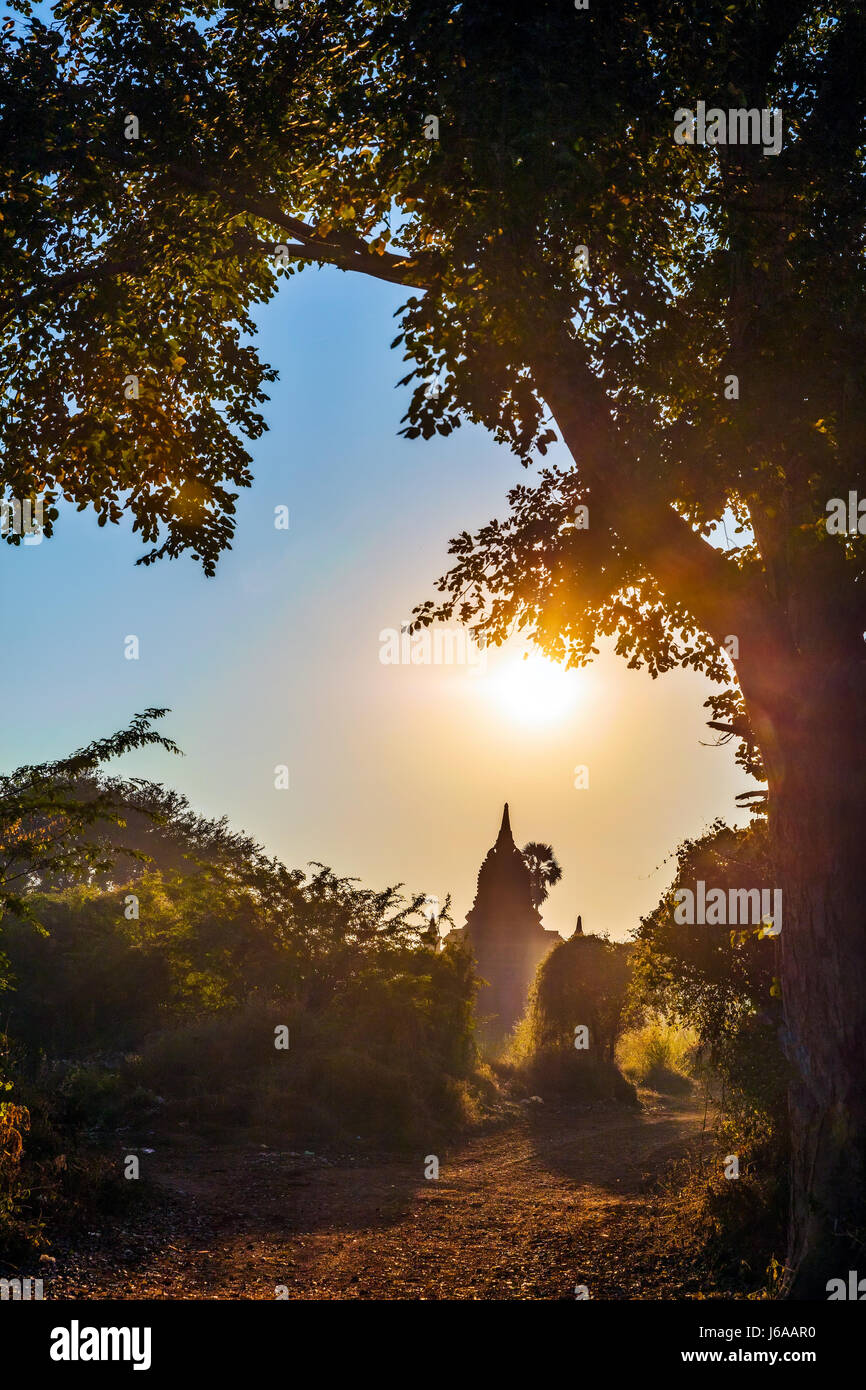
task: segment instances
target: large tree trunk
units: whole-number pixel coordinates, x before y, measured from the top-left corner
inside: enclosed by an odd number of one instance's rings
[[[619,535],[665,591],[689,609],[722,646],[730,633],[739,637],[738,677],[769,779],[771,840],[777,881],[783,893],[782,988],[786,1022],[785,1048],[791,1063],[792,1199],[786,1287],[789,1297],[826,1299],[828,1281],[856,1269],[866,1279],[866,911],[859,882],[866,867],[866,652],[853,612],[860,610],[842,550],[826,547],[812,551],[808,572],[792,583],[783,524],[756,507],[750,513],[762,555],[781,558],[768,565],[763,588],[711,546],[671,507],[649,500],[640,482],[646,457],[636,459],[611,420],[610,404],[583,348],[565,335],[550,334],[551,352],[535,364],[535,373],[567,446],[590,484],[594,523]]]
[[[796,1299],[826,1299],[828,1279],[847,1279],[851,1268],[866,1278],[866,902],[863,897],[866,862],[866,742],[863,727],[866,687],[860,665],[828,670],[829,663],[816,662],[783,717],[776,723],[770,759],[770,830],[778,885],[784,890],[781,950],[786,1052],[794,1071],[791,1086],[792,1186],[786,1293]]]

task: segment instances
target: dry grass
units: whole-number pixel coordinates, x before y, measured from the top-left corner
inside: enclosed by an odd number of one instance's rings
[[[675,1094],[688,1091],[697,1074],[697,1058],[698,1038],[694,1030],[671,1024],[660,1015],[654,1015],[642,1025],[623,1034],[617,1043],[616,1058],[623,1073],[636,1084],[664,1094]]]

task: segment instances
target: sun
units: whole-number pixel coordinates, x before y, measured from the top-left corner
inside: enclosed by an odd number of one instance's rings
[[[490,692],[500,709],[511,719],[527,726],[542,727],[560,721],[577,707],[580,699],[580,674],[548,660],[535,651],[526,657],[512,656],[490,678]]]

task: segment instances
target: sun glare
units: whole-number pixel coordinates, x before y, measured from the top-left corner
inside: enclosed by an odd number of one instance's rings
[[[491,693],[502,712],[524,725],[541,726],[551,724],[561,719],[576,708],[580,697],[580,673],[565,668],[544,658],[537,652],[524,657],[511,657],[490,679]]]

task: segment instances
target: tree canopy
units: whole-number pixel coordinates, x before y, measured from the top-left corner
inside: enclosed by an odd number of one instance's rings
[[[51,20],[6,21],[0,55],[2,108],[2,477],[10,495],[44,494],[49,535],[61,497],[114,522],[127,510],[147,546],[142,562],[191,551],[210,574],[233,533],[236,489],[251,482],[248,447],[265,426],[259,409],[276,371],[256,357],[252,317],[285,276],[319,263],[408,286],[398,335],[413,390],[403,433],[427,437],[473,419],[528,462],[560,433],[574,461],[513,492],[508,518],[457,540],[442,603],[421,605],[420,621],[456,613],[494,638],[522,626],[558,655],[587,660],[600,634],[614,635],[620,652],[656,673],[683,662],[726,681],[732,668],[720,646],[731,633],[769,668],[813,640],[850,650],[863,633],[862,547],[825,529],[827,499],[846,496],[857,469],[864,417],[862,89],[852,80],[866,54],[866,21],[857,3],[647,4],[576,9],[543,2],[507,18],[488,6],[382,2],[92,5],[62,0]],[[674,113],[700,99],[708,106],[781,109],[784,141],[777,156],[756,145],[676,144]],[[589,528],[570,524],[578,505],[590,506]],[[740,396],[728,400],[724,383],[734,375]],[[715,710],[733,714],[729,692]]]

